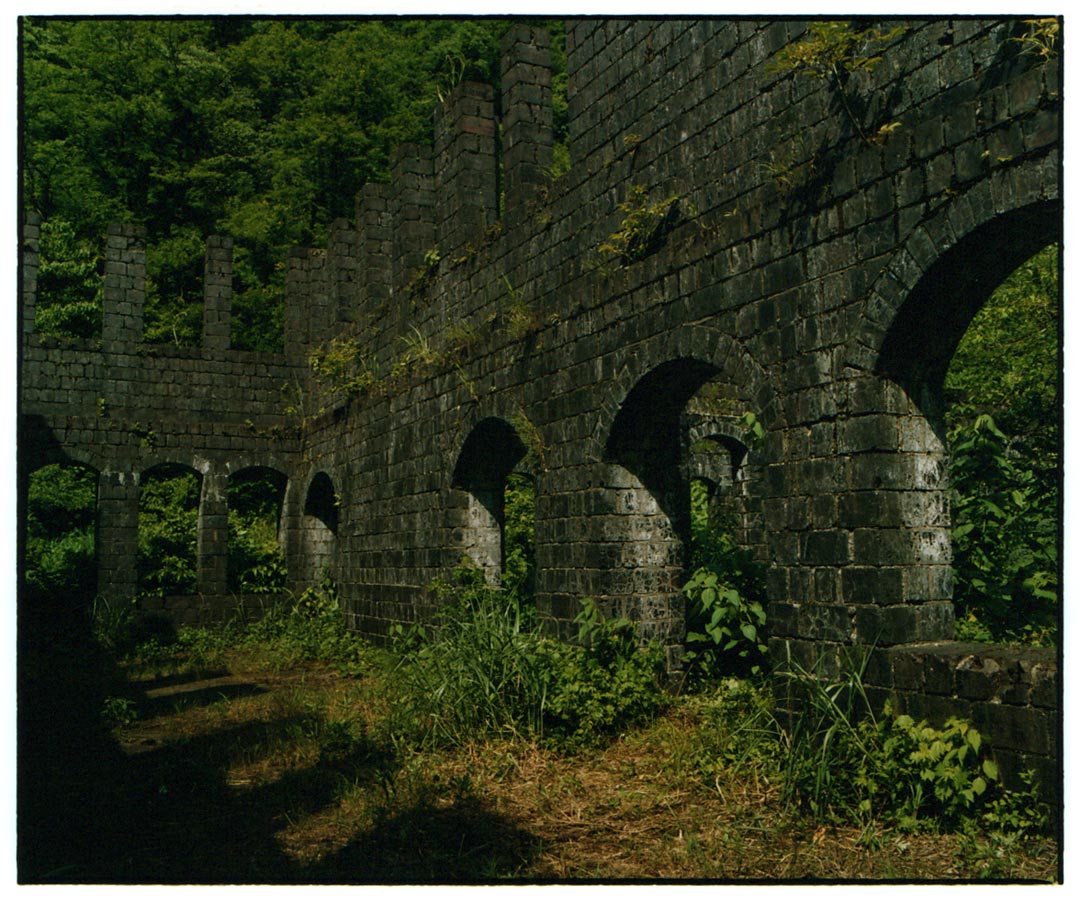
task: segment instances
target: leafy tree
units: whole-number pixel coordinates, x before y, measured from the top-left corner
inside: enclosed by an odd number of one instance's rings
[[[93,595],[96,583],[95,552],[95,522],[97,491],[97,476],[92,470],[79,466],[53,464],[42,467],[30,475],[27,515],[26,581],[33,593],[61,599],[89,601]]]

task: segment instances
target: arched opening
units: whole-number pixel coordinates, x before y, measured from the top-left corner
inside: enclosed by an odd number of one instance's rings
[[[954,590],[958,639],[1056,644],[1058,619],[1058,524],[1060,517],[1061,433],[1058,246],[1053,243],[1013,270],[974,316],[950,363],[944,380],[945,419],[950,455],[952,498]]]
[[[260,466],[250,466],[230,475],[227,486],[228,522],[229,526],[227,580],[229,592],[245,594],[264,594],[275,593],[285,588],[286,565],[280,537],[281,514],[288,477],[277,470]]]
[[[620,513],[611,523],[620,546],[617,558],[624,572],[614,582],[620,586],[622,612],[639,621],[639,632],[670,644],[683,643],[689,629],[691,643],[699,641],[704,618],[711,621],[713,598],[712,581],[704,596],[692,588],[704,569],[725,578],[745,568],[749,578],[755,547],[763,542],[763,533],[755,526],[756,507],[748,487],[748,445],[744,433],[756,420],[748,387],[735,385],[714,365],[697,359],[683,358],[661,364],[641,378],[627,396],[613,422],[606,447],[608,461],[618,466],[609,475],[610,506]]]
[[[487,418],[478,423],[463,445],[453,476],[452,487],[466,493],[468,500],[463,523],[458,532],[461,551],[483,571],[488,584],[502,586],[515,592],[519,599],[531,599],[535,592],[535,487],[531,474],[526,469],[527,449],[514,427],[503,419]]]
[[[326,577],[333,577],[339,518],[339,500],[330,477],[324,472],[319,472],[313,478],[308,488],[303,507],[303,524],[301,538],[304,550],[303,557],[309,566],[308,581],[312,584],[320,583]]]
[[[196,593],[198,586],[197,563],[197,537],[201,479],[198,473],[188,467],[176,464],[161,464],[142,473],[139,484],[138,525],[138,582],[140,595],[161,597]]]
[[[41,607],[70,610],[89,607],[97,591],[96,551],[95,547],[98,486],[98,473],[90,467],[76,463],[52,463],[30,473],[27,493],[24,574],[29,610]]]
[[[1060,206],[1049,201],[1004,214],[967,234],[934,262],[895,312],[882,341],[877,371],[900,389],[886,401],[899,443],[892,468],[876,477],[895,480],[901,488],[899,514],[913,541],[910,558],[900,560],[905,601],[939,598],[949,603],[957,624],[948,631],[962,639],[1053,642],[1058,616],[1057,593],[1060,433],[1057,256],[1055,244],[1060,233]]]

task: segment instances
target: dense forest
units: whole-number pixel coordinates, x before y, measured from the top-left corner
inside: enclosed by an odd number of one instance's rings
[[[195,19],[22,19],[21,24],[22,201],[43,217],[37,328],[43,332],[90,338],[100,333],[102,236],[111,220],[144,225],[148,234],[147,341],[198,343],[203,240],[211,232],[234,236],[235,252],[234,346],[256,350],[280,349],[282,264],[287,247],[320,245],[333,218],[353,216],[353,197],[366,181],[387,179],[391,149],[401,141],[429,141],[433,110],[441,95],[463,78],[495,82],[503,22],[492,19],[268,19],[223,17]],[[953,454],[954,536],[958,636],[988,640],[1055,641],[1057,628],[1060,455],[1058,250],[1051,246],[1020,267],[998,290],[973,322],[947,376],[948,432]],[[27,580],[38,592],[92,595],[95,475],[76,468],[52,466],[36,472],[30,488]],[[144,591],[190,590],[193,579],[195,485],[165,472],[144,494],[140,532]],[[234,589],[269,590],[282,584],[274,504],[242,484],[234,510],[230,578]],[[553,22],[557,158],[565,164],[566,102],[561,27]],[[730,576],[731,563],[715,556],[700,563]],[[531,585],[533,564],[522,561],[517,578]]]

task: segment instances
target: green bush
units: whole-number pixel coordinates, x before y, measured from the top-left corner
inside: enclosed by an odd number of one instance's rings
[[[330,665],[346,674],[357,675],[369,669],[371,648],[361,637],[347,629],[339,604],[335,585],[328,575],[324,573],[318,586],[307,589],[297,599],[277,602],[260,618],[245,628],[240,639],[241,646],[271,652],[279,665],[289,665],[306,661],[319,661]]]
[[[404,737],[424,743],[460,744],[485,735],[531,735],[563,748],[597,742],[650,717],[662,706],[663,653],[658,647],[639,649],[632,624],[623,619],[604,619],[592,601],[586,601],[578,622],[583,645],[573,646],[550,640],[539,632],[531,606],[521,604],[513,593],[486,587],[480,570],[462,566],[449,581],[434,586],[443,608],[430,630],[414,630],[399,644],[405,652],[393,679],[400,690],[395,707],[394,726]]]
[[[664,656],[662,648],[655,644],[641,648],[632,622],[622,617],[604,618],[593,599],[582,600],[583,608],[575,620],[579,626],[579,645],[549,645],[547,656],[549,688],[543,715],[544,739],[555,746],[570,747],[592,744],[647,721],[661,709],[666,699],[661,682],[664,674]]]
[[[682,589],[687,601],[686,612],[687,634],[683,659],[690,684],[714,679],[720,675],[743,674],[760,674],[766,667],[764,567],[754,561],[750,552],[737,546],[727,529],[711,524],[708,512],[708,492],[703,482],[694,479],[691,483],[691,574]]]
[[[887,702],[881,716],[875,714],[862,686],[863,661],[847,660],[840,675],[829,679],[789,662],[780,674],[789,689],[789,696],[801,699],[801,709],[781,731],[786,748],[783,799],[810,812],[823,821],[837,824],[883,822],[908,830],[924,828],[990,827],[998,831],[1043,828],[1047,821],[1030,782],[1027,791],[1009,792],[998,783],[998,769],[979,732],[966,721],[951,717],[939,728],[905,715],[895,715]]]
[[[1010,443],[989,415],[980,415],[969,425],[959,426],[952,434],[951,480],[955,491],[953,540],[958,637],[1055,644],[1058,618],[1057,525],[1056,489],[1050,489],[1010,450]]]

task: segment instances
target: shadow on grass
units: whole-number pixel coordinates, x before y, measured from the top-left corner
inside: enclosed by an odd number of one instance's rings
[[[515,876],[534,854],[539,841],[496,813],[468,791],[436,789],[421,779],[401,777],[398,758],[386,747],[365,736],[335,735],[320,717],[306,712],[236,725],[125,755],[101,719],[104,698],[132,690],[91,642],[82,638],[44,644],[42,634],[20,635],[20,648],[29,640],[34,651],[20,655],[18,694],[18,880],[24,884],[185,884],[482,883]],[[373,785],[381,789],[381,804],[373,826],[339,852],[305,867],[283,852],[278,839],[288,824],[337,805],[346,792]],[[255,787],[230,781],[229,769],[238,760],[259,760],[273,744],[307,735],[320,738],[320,754],[312,766],[296,766]],[[221,687],[194,692],[200,700],[221,699]],[[176,695],[164,700],[174,709]]]
[[[467,794],[446,799],[424,798],[403,809],[386,809],[368,832],[352,842],[332,858],[308,870],[313,883],[435,884],[479,884],[514,880],[540,852],[541,840],[491,809],[481,798]]]

